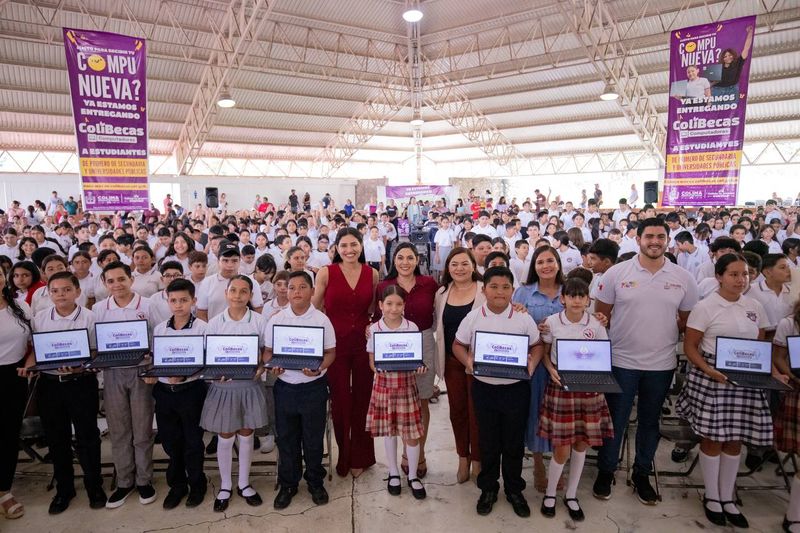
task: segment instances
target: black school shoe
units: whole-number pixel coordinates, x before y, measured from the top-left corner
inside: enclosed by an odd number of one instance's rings
[[[631,478],[631,481],[635,492],[640,502],[646,505],[653,506],[657,504],[658,497],[649,480],[649,475],[644,473],[634,473]]]
[[[725,502],[720,502],[723,507],[723,512],[726,519],[729,524],[735,527],[744,529],[749,528],[749,523],[743,514],[739,513],[732,513],[725,511],[725,505],[729,504],[735,506],[735,502],[731,501],[727,501]]]
[[[194,508],[199,506],[204,500],[205,495],[207,490],[204,486],[203,488],[198,488],[196,489],[190,488],[185,504],[187,508]]]
[[[510,493],[506,494],[506,498],[509,503],[511,503],[513,509],[516,515],[523,518],[526,518],[530,516],[530,509],[528,504],[524,496],[520,493]]]
[[[49,506],[48,513],[51,515],[57,515],[65,511],[69,507],[70,501],[76,496],[74,491],[71,493],[56,493]]]
[[[87,489],[90,507],[92,509],[100,509],[105,507],[108,499],[107,496],[102,487],[95,487],[97,488]]]
[[[600,471],[598,474],[593,486],[593,493],[594,497],[603,500],[609,500],[611,496],[611,490],[612,484],[615,484],[615,478],[614,473],[608,473]]]
[[[240,497],[244,498],[247,504],[251,506],[258,506],[262,505],[263,501],[259,494],[254,491],[254,494],[250,496],[245,496],[243,492],[249,488],[252,489],[252,485],[248,485],[243,488],[237,488],[237,493]]]
[[[426,499],[427,494],[423,484],[418,478],[410,479],[412,478],[407,478],[407,483],[412,492],[413,497],[418,500]],[[420,486],[420,488],[415,488],[413,483],[418,483]]]
[[[287,488],[281,487],[277,495],[274,500],[273,504],[274,508],[279,510],[287,508],[290,504],[293,498],[298,492],[297,487]]]
[[[232,494],[231,489],[219,489],[217,496],[214,501],[213,508],[213,512],[224,512],[228,508]],[[221,493],[227,493],[228,498],[223,499],[219,498]]]
[[[556,513],[556,504],[557,498],[554,496],[544,496],[540,509],[541,514],[547,518],[551,518],[555,517]],[[553,506],[547,506],[545,502],[549,500],[553,500]]]
[[[323,505],[329,503],[329,496],[324,486],[314,487],[309,486],[308,490],[311,495],[313,503],[317,505]]]
[[[577,498],[565,498],[564,501],[566,507],[567,507],[569,515],[572,520],[576,522],[583,521],[585,520],[585,515],[581,507]],[[569,502],[574,502],[578,508],[574,509],[569,506]]]
[[[479,515],[484,516],[490,514],[493,508],[493,504],[497,501],[497,491],[483,491],[480,496],[476,506],[476,510]]]
[[[183,499],[188,493],[188,489],[185,487],[172,487],[169,491],[163,502],[163,508],[166,510],[170,510],[175,508],[180,504]]]
[[[401,489],[400,476],[395,476],[389,475],[387,479],[387,490],[390,495],[397,496],[401,495]],[[391,481],[396,480],[399,482],[394,486]]]
[[[719,500],[709,499],[704,496],[702,501],[706,518],[713,524],[719,526],[725,526],[726,524],[725,513],[721,511],[713,511],[708,508],[707,503],[710,502],[720,503]]]
[[[112,509],[117,508],[123,505],[128,496],[134,491],[135,487],[132,486],[127,488],[123,487],[118,487],[112,494],[108,499],[106,504],[106,508]]]
[[[152,503],[157,499],[157,494],[151,483],[146,485],[141,485],[136,487],[139,494],[139,500],[142,505],[146,505]]]

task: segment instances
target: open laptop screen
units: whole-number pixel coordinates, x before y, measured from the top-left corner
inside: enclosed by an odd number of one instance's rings
[[[474,363],[480,363],[527,367],[527,358],[529,347],[529,339],[527,335],[522,335],[476,331],[474,339]]]
[[[373,334],[374,344],[374,354],[375,362],[418,361],[422,361],[422,332],[377,332]]]
[[[787,343],[788,351],[789,355],[790,367],[794,370],[800,369],[800,336],[788,336],[787,339]]]
[[[146,320],[138,320],[134,321],[110,322],[99,322],[95,324],[95,328],[97,340],[97,351],[104,352],[146,350],[149,349],[148,324]]]
[[[208,335],[206,338],[206,365],[225,365],[240,366],[257,365],[259,360],[258,339],[258,335]]]
[[[720,370],[736,371],[766,374],[771,374],[771,364],[772,344],[768,341],[764,341],[723,337],[716,337],[716,368]]]
[[[323,357],[324,353],[324,328],[311,326],[307,327],[283,325],[276,325],[273,325],[273,354],[284,355],[292,355],[314,357]]]
[[[204,338],[201,334],[196,336],[155,336],[153,339],[153,344],[154,366],[182,366],[203,365],[203,356]]]
[[[611,372],[611,346],[609,341],[603,340],[567,339],[556,339],[558,370],[573,371],[588,371]]]
[[[50,332],[34,333],[32,337],[35,355],[35,359],[37,363],[50,363],[62,360],[71,360],[90,357],[90,348],[89,344],[88,333],[86,329],[78,329],[76,330]]]

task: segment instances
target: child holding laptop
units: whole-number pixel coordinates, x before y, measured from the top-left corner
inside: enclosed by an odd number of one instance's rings
[[[419,397],[415,374],[423,374],[428,369],[423,365],[415,372],[382,372],[376,370],[374,334],[378,332],[389,332],[418,331],[417,325],[403,317],[407,292],[398,285],[387,285],[378,304],[382,314],[381,320],[370,325],[367,346],[371,369],[375,374],[369,408],[366,420],[366,428],[372,437],[383,437],[389,470],[387,489],[390,495],[400,495],[401,487],[397,458],[397,437],[402,438],[408,460],[408,475],[407,482],[415,499],[424,499],[427,495],[425,489],[417,474],[420,455],[420,440],[424,431],[422,423]]]
[[[590,301],[590,287],[584,280],[577,277],[568,277],[562,289],[561,300],[564,310],[547,318],[542,334],[544,366],[550,374],[540,415],[538,433],[540,437],[550,440],[553,446],[553,456],[549,464],[547,487],[540,511],[546,517],[554,517],[556,510],[556,491],[566,460],[570,460],[569,476],[567,480],[565,501],[570,517],[576,521],[582,521],[585,517],[577,498],[577,490],[583,468],[588,446],[602,446],[603,439],[613,437],[613,427],[604,394],[591,392],[567,392],[563,390],[555,364],[557,360],[556,339],[587,339],[600,340],[608,338],[606,330],[599,320],[587,312]],[[534,356],[534,363],[538,365],[538,360]]]
[[[117,488],[107,501],[106,508],[119,508],[135,488],[138,492],[140,504],[151,504],[156,498],[156,493],[152,485],[153,468],[152,455],[154,436],[152,427],[154,411],[152,386],[144,383],[139,377],[139,369],[135,366],[106,368],[104,372],[104,401],[112,447],[112,458],[116,468]],[[105,265],[100,278],[109,294],[108,298],[96,302],[92,308],[97,322],[147,320],[149,316],[149,299],[132,292],[133,277],[129,266],[119,261],[114,261]]]
[[[478,514],[486,515],[491,512],[499,490],[499,478],[502,465],[504,487],[507,499],[518,516],[525,517],[530,516],[530,509],[522,493],[526,484],[522,476],[522,465],[524,454],[524,442],[531,390],[528,382],[519,380],[479,376],[475,375],[473,383],[473,399],[478,425],[481,462],[481,468],[477,481],[481,494],[476,507]],[[457,331],[453,345],[453,354],[466,368],[468,373],[472,372],[475,355],[471,350],[476,331],[484,331],[502,334],[528,335],[527,369],[529,376],[534,370],[532,353],[541,350],[538,328],[529,314],[514,311],[511,304],[514,280],[513,273],[506,267],[491,267],[485,271],[483,291],[487,303],[467,314]]]
[[[238,434],[238,462],[239,466],[237,494],[252,506],[262,505],[262,499],[250,484],[249,479],[254,443],[254,430],[267,424],[265,396],[259,381],[264,368],[259,368],[252,380],[219,380],[211,383],[203,406],[200,425],[208,431],[218,434],[217,458],[220,475],[220,487],[213,506],[214,512],[224,512],[228,507],[232,493],[232,461],[234,440]],[[259,335],[259,347],[263,346],[264,317],[250,309],[249,304],[253,289],[253,281],[245,275],[235,275],[228,282],[225,292],[227,307],[209,321],[205,335]]]
[[[203,501],[206,491],[206,477],[203,470],[204,454],[203,430],[200,426],[200,418],[206,395],[206,383],[193,377],[172,377],[164,378],[146,377],[144,382],[153,386],[153,395],[155,402],[155,414],[160,440],[169,460],[166,477],[170,489],[163,503],[164,509],[172,509],[178,506],[187,494],[186,507],[191,508],[199,506]],[[153,331],[153,336],[191,336],[204,335],[208,324],[192,315],[192,308],[196,303],[194,283],[186,279],[173,279],[164,291],[171,313],[170,318],[156,325]],[[196,355],[202,364],[202,353]]]
[[[66,510],[75,494],[71,426],[75,427],[76,451],[84,476],[83,481],[92,510],[105,507],[107,498],[102,486],[100,440],[100,434],[97,424],[97,414],[99,410],[98,382],[96,373],[83,371],[82,367],[41,373],[38,388],[38,406],[52,462],[56,487],[56,493],[49,506],[49,514],[56,515]],[[95,316],[91,311],[76,304],[81,292],[79,280],[71,272],[57,272],[51,274],[48,281],[48,293],[53,306],[37,312],[32,323],[34,332],[40,332],[88,329],[90,348],[95,348],[94,330]],[[33,353],[27,361],[33,365]]]
[[[280,458],[278,469],[279,492],[274,501],[274,508],[285,509],[297,493],[301,477],[305,478],[314,504],[321,505],[328,502],[328,494],[323,485],[326,471],[322,464],[324,447],[323,442],[327,415],[328,385],[326,369],[334,362],[336,339],[332,324],[326,315],[311,305],[314,290],[311,277],[305,270],[288,273],[288,290],[289,306],[273,315],[264,329],[265,346],[264,361],[269,362],[273,355],[273,329],[274,325],[324,327],[323,360],[318,369],[288,370],[273,367],[272,374],[278,377],[274,387],[277,441]],[[303,476],[303,461],[306,469]]]

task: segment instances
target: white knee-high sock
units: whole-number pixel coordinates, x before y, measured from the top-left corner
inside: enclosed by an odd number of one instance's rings
[[[553,456],[549,462],[548,473],[548,481],[545,495],[555,497],[557,493],[557,487],[564,467],[563,463],[558,463]]]
[[[800,478],[797,474],[793,479],[789,503],[787,510],[786,517],[789,521],[800,521]],[[794,525],[793,531],[800,531],[800,527]]]
[[[566,496],[568,498],[576,498],[578,487],[585,461],[587,451],[579,452],[574,449],[571,452],[568,480],[567,479]]]
[[[389,468],[389,476],[399,476],[399,470],[397,460],[397,437],[392,436],[390,437],[384,437],[384,444],[388,468]],[[399,484],[396,480],[392,480],[392,484]]]
[[[238,479],[238,487],[243,490],[243,496],[247,497],[255,495],[255,491],[252,487],[244,489],[250,485],[249,478],[252,459],[254,440],[254,434],[247,436],[240,435],[238,437],[239,446],[238,461],[239,466]]]
[[[232,461],[234,441],[235,437],[225,438],[219,435],[217,450],[217,456],[220,478],[220,489],[232,490]],[[226,492],[217,495],[222,499],[228,499],[231,495]]]
[[[409,473],[408,478],[411,479],[417,479],[417,474],[418,466],[420,455],[420,445],[418,444],[414,446],[406,445],[406,451],[408,462]]]
[[[720,500],[719,489],[720,456],[710,456],[700,451],[699,454],[699,461],[704,482],[705,490],[705,497],[714,500]],[[722,512],[722,506],[715,502],[709,502],[706,507],[713,512]]]
[[[724,502],[732,502],[734,499],[734,492],[736,480],[740,462],[740,454],[734,455],[728,455],[723,452],[720,455],[719,485],[720,499]],[[729,503],[724,506],[724,510],[734,514],[739,513],[738,509],[734,503]]]

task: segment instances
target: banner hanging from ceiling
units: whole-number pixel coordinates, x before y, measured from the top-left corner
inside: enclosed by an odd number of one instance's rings
[[[146,44],[144,39],[111,33],[63,28],[65,50],[82,185],[84,209],[98,211],[140,210],[149,208],[148,183],[148,149],[146,81]]]
[[[670,33],[670,81],[665,173],[662,204],[667,206],[736,205],[742,152],[751,54],[756,17],[751,16],[681,29]]]

